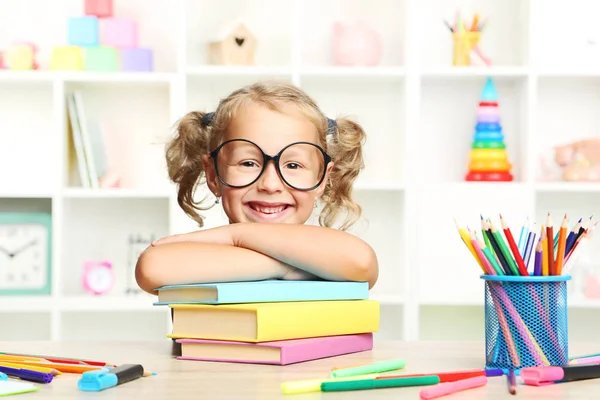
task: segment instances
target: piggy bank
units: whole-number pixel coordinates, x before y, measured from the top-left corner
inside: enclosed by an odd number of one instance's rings
[[[380,63],[383,53],[383,47],[381,38],[378,32],[371,28],[365,22],[357,22],[350,24],[344,24],[340,22],[335,22],[333,26],[333,48],[334,64],[340,66],[374,66]]]

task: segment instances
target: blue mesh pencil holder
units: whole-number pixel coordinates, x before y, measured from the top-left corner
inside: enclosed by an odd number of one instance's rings
[[[485,316],[486,368],[519,369],[534,366],[560,366],[568,364],[568,320],[567,297],[567,283],[571,276],[528,276],[482,275],[481,277],[485,282]]]

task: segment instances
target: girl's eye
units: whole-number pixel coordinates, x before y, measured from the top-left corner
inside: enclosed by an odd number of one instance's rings
[[[256,162],[252,161],[244,161],[239,164],[244,167],[255,167],[259,165]]]
[[[301,168],[301,165],[297,163],[291,162],[287,164],[286,163],[285,167],[291,169],[297,169]]]

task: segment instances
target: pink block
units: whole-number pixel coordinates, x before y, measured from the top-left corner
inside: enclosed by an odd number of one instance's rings
[[[113,12],[113,0],[85,0],[85,14],[89,16],[95,16],[99,18],[111,17]]]
[[[102,39],[101,44],[105,46],[111,46],[119,48],[134,48],[138,46],[137,24],[132,19],[111,17],[102,20]]]

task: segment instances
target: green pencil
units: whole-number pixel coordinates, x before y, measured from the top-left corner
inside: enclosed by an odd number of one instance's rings
[[[517,266],[507,246],[499,232],[496,228],[492,222],[491,227],[491,231],[503,255],[506,260],[508,265],[511,270],[512,274],[516,276],[520,276],[521,275],[518,270]]]

